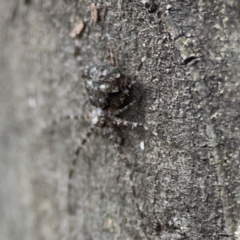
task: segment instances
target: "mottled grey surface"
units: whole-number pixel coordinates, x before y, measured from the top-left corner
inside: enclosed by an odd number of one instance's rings
[[[235,233],[235,238],[240,240],[239,210],[239,126],[239,75],[239,35],[240,31],[239,14],[240,6],[238,1],[159,1],[98,1],[99,20],[95,26],[91,21],[90,10],[91,1],[84,0],[46,1],[5,1],[0,3],[0,105],[0,233],[1,239],[164,239],[234,239],[231,235]],[[112,142],[108,140],[102,131],[92,134],[77,154],[75,150],[84,139],[90,124],[86,119],[93,108],[89,103],[81,74],[84,67],[108,61],[108,52],[111,47],[122,71],[138,81],[131,96],[138,101],[123,117],[129,120],[144,122],[146,127],[132,130],[125,127],[116,130],[115,135],[124,139],[122,149],[132,166],[125,166]],[[72,39],[69,35],[74,14],[84,21],[85,28],[78,38]],[[52,126],[51,121],[66,114],[77,114],[83,118],[79,121],[64,121]],[[143,140],[145,145],[144,151],[139,148]],[[75,172],[69,177],[72,168]]]

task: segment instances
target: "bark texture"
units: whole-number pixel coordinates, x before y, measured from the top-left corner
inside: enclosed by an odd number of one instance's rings
[[[0,48],[0,122],[0,234],[2,239],[186,239],[240,239],[240,174],[239,170],[240,112],[240,67],[240,4],[238,0],[180,1],[155,0],[128,1],[120,0],[96,1],[94,6],[88,0],[43,1],[37,0],[5,1],[0,2]],[[131,129],[124,127],[116,128],[113,133],[115,141],[109,140],[104,129],[97,130],[92,134],[88,134],[90,123],[86,118],[93,108],[89,103],[81,73],[85,67],[108,61],[108,53],[111,48],[120,69],[137,81],[129,99],[137,99],[137,103],[120,117],[125,119],[144,123],[144,128]],[[77,114],[83,118],[78,121],[65,121],[52,125],[51,121],[66,114]],[[116,139],[124,140],[116,150]]]

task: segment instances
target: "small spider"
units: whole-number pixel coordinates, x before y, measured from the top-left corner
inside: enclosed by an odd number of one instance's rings
[[[110,137],[115,139],[113,125],[121,126],[119,125],[134,127],[142,126],[141,123],[124,120],[117,117],[117,116],[131,107],[136,102],[135,100],[128,104],[123,103],[130,94],[132,86],[134,82],[131,78],[122,73],[118,68],[108,64],[104,64],[86,69],[83,75],[85,79],[85,86],[89,96],[89,101],[95,108],[90,115],[92,124],[91,125],[85,136],[74,152],[74,157],[69,172],[69,180],[68,193],[69,197],[68,210],[70,214],[75,214],[77,208],[75,198],[74,188],[71,183],[73,178],[74,172],[78,159],[79,153],[97,127],[103,128],[112,134]],[[131,164],[130,162],[119,145],[117,148],[120,157],[127,167],[131,169]],[[66,119],[73,119],[80,120],[79,115],[68,115],[63,118]],[[135,192],[134,187],[132,187],[134,192]]]
[[[90,137],[97,129],[96,127],[102,128],[110,134],[110,139],[113,139],[114,144],[117,148],[117,150],[121,159],[131,171],[132,165],[124,153],[120,145],[116,143],[116,137],[118,137],[114,130],[114,126],[128,126],[134,128],[134,127],[143,126],[143,124],[136,122],[124,120],[118,117],[117,116],[127,110],[137,102],[134,100],[128,104],[128,98],[131,94],[131,92],[135,79],[133,80],[128,76],[122,73],[117,66],[118,65],[112,53],[112,47],[110,47],[109,56],[110,64],[102,64],[92,67],[87,67],[82,76],[85,80],[85,85],[89,98],[89,102],[95,107],[90,116],[91,120],[91,124],[86,134],[76,148],[75,147],[74,156],[69,171],[68,198],[68,212],[72,215],[76,214],[77,208],[77,204],[73,177],[79,157],[80,152]],[[70,119],[81,120],[83,117],[76,115],[67,115],[60,118],[59,121]],[[134,184],[132,187],[132,191],[134,196],[136,197]],[[132,174],[130,174],[130,180],[132,183],[133,179]],[[139,211],[139,206],[136,204]]]
[[[90,103],[98,109],[93,110],[92,124],[97,125],[101,127],[105,125],[107,121],[111,121],[113,124],[120,125],[136,127],[142,125],[142,124],[136,122],[126,121],[116,117],[118,115],[131,107],[135,102],[134,101],[127,105],[122,107],[125,99],[129,94],[132,87],[131,79],[122,73],[120,71],[118,68],[107,64],[103,65],[99,65],[91,68],[89,68],[85,71],[84,76],[86,79],[85,84],[89,97]]]

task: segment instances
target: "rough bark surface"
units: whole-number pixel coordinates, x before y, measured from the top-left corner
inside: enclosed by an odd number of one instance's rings
[[[240,41],[240,5],[238,0],[180,1],[155,0],[127,1],[121,0],[96,1],[98,22],[90,12],[91,1],[84,0],[46,1],[35,0],[9,1],[0,2],[0,47],[0,122],[0,231],[1,239],[193,239],[240,239],[240,183],[239,163],[240,61],[239,57]],[[112,135],[125,141],[119,145],[120,155],[116,147],[116,141],[110,141],[101,129],[89,135],[90,122],[85,120],[93,108],[89,103],[81,72],[85,67],[108,61],[109,48],[113,51],[120,69],[126,74],[137,80],[130,98],[137,99],[137,103],[120,117],[130,120],[144,122],[144,128],[130,129],[126,127],[116,128]],[[66,114],[77,114],[83,118],[78,121],[62,121],[52,126],[51,121]],[[73,39],[73,27],[77,22],[84,23],[84,30]],[[144,151],[139,145],[144,142]]]

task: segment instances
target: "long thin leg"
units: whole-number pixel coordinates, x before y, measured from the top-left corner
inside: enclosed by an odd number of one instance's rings
[[[90,128],[83,138],[80,143],[77,147],[74,152],[74,156],[71,162],[71,165],[69,169],[68,182],[68,213],[71,215],[75,215],[77,210],[76,192],[74,186],[74,179],[73,179],[78,161],[80,152],[86,143],[89,137],[91,136],[92,132],[92,128]]]
[[[108,59],[111,65],[115,67],[118,67],[118,64],[116,58],[114,57],[112,43],[110,43],[110,46],[108,52]]]
[[[117,110],[111,114],[114,116],[118,115],[127,110],[136,103],[136,100],[133,101],[124,107],[118,110]]]
[[[72,120],[81,120],[82,118],[81,116],[77,115],[69,114],[65,114],[67,115],[64,115],[57,119],[53,120],[52,125],[55,125],[63,121],[71,119]]]
[[[117,148],[119,155],[121,159],[125,164],[126,166],[130,171],[129,179],[130,179],[131,188],[134,199],[135,205],[136,203],[137,210],[141,218],[144,219],[145,215],[140,209],[140,207],[138,203],[137,198],[136,190],[133,179],[134,172],[133,169],[133,165],[129,160],[123,151],[121,147],[122,146],[117,146]],[[145,227],[143,225],[143,231],[146,237],[146,239],[150,239],[149,238],[147,235]]]
[[[136,103],[136,100],[132,101],[131,103],[120,109],[115,111],[115,112],[108,114],[108,118],[115,124],[118,126],[122,125],[125,126],[129,126],[133,128],[136,127],[143,126],[143,124],[141,123],[130,121],[125,120],[115,117],[118,115],[127,110]]]
[[[143,126],[143,124],[141,123],[131,121],[123,120],[112,115],[108,115],[108,117],[112,122],[114,124],[118,126],[122,125],[123,126],[128,126],[133,128],[141,126]]]

